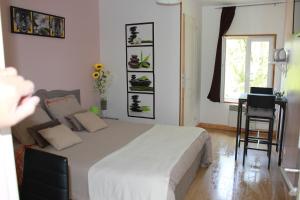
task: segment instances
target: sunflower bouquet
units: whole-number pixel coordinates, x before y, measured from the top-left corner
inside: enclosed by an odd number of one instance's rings
[[[95,64],[93,65],[94,69],[94,73],[93,71],[92,76],[94,80],[94,86],[95,90],[100,94],[98,95],[103,95],[105,92],[109,84],[111,75],[109,70],[104,70],[104,65],[102,64]]]

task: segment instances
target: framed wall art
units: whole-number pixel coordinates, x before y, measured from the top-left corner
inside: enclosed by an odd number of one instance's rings
[[[128,72],[128,91],[131,92],[139,92],[150,93],[154,93],[154,77],[153,73],[134,72]]]
[[[135,93],[129,93],[128,98],[128,116],[131,117],[147,118],[154,119],[154,98],[153,94]]]
[[[10,7],[11,15],[11,31],[12,33],[32,35],[48,37],[61,38],[65,38],[65,18],[36,11],[29,10],[12,6]]]
[[[144,23],[126,24],[125,26],[126,48],[126,62],[127,84],[127,111],[129,117],[135,117],[142,118],[155,119],[155,83],[154,68],[155,64],[154,59],[154,22],[148,22]]]
[[[128,71],[148,71],[152,72],[153,70],[153,61],[154,57],[153,55],[153,51],[152,47],[147,47],[149,46],[145,47],[140,47],[128,48],[127,51],[127,61],[128,59],[127,67]]]

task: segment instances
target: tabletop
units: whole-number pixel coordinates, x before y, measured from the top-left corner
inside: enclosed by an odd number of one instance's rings
[[[275,103],[278,104],[286,104],[287,102],[287,98],[285,97],[276,97],[275,99]],[[248,101],[247,100],[247,97],[248,93],[244,93],[239,97],[239,101],[244,102]],[[259,94],[258,95],[266,96],[269,94]]]

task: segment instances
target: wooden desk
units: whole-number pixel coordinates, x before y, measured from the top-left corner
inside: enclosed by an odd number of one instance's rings
[[[275,104],[278,105],[279,105],[279,115],[277,131],[277,141],[275,144],[276,146],[276,150],[278,150],[278,144],[279,146],[279,150],[278,163],[279,167],[281,165],[282,157],[282,153],[283,139],[284,133],[285,119],[286,109],[287,99],[284,97],[280,98],[276,98],[275,100]],[[239,99],[238,104],[237,126],[236,142],[235,155],[235,160],[237,160],[237,151],[241,141],[243,142],[243,140],[241,138],[241,134],[242,114],[242,110],[243,104],[247,102],[247,94],[242,94]]]

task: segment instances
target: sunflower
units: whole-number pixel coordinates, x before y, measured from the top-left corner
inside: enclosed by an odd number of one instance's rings
[[[100,73],[96,71],[97,72],[93,72],[92,75],[92,76],[94,79],[98,79],[100,77]]]
[[[105,66],[102,64],[95,64],[94,66],[95,70],[99,71]]]

